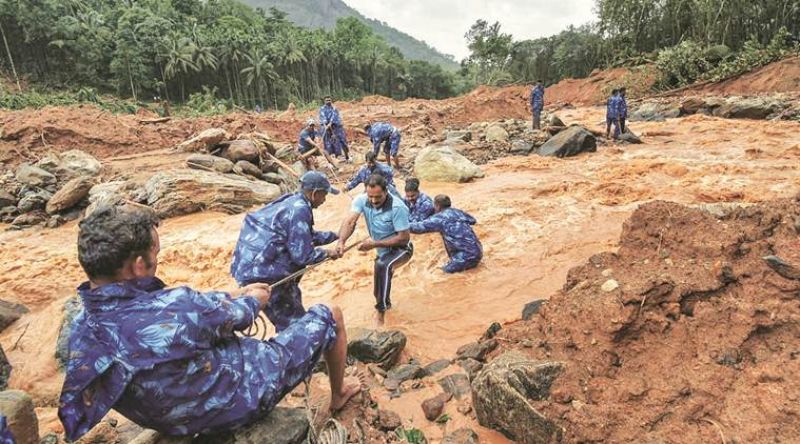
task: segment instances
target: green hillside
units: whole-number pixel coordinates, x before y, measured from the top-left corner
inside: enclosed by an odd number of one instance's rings
[[[405,57],[412,60],[421,60],[440,65],[449,70],[454,70],[458,68],[458,64],[450,57],[439,52],[425,43],[393,28],[382,22],[367,18],[341,0],[240,0],[246,4],[267,10],[273,6],[287,13],[290,20],[299,25],[306,27],[332,29],[339,18],[354,16],[366,23],[376,34],[384,38],[390,45],[398,47]]]

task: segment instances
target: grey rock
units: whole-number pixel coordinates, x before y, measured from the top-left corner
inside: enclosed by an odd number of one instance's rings
[[[251,162],[242,160],[237,162],[234,167],[234,170],[237,174],[244,175],[260,179],[263,177],[263,174],[259,168]]]
[[[246,161],[254,164],[258,164],[261,156],[259,149],[253,141],[247,140],[233,140],[221,151],[220,156],[229,160],[235,164],[241,161]]]
[[[60,215],[52,215],[45,225],[48,228],[53,229],[58,227],[62,225],[67,222],[67,219]]]
[[[0,391],[8,389],[8,382],[12,369],[12,367],[6,356],[2,346],[0,346]]]
[[[468,130],[450,130],[446,131],[444,135],[446,140],[451,141],[470,142],[472,139],[472,132]]]
[[[6,328],[17,320],[23,315],[30,311],[23,305],[0,300],[0,332],[4,331]]]
[[[147,429],[143,431],[134,437],[128,444],[188,444],[192,443],[192,437],[174,437],[162,435],[156,431]]]
[[[460,399],[470,393],[470,381],[468,376],[462,373],[456,373],[458,374],[449,375],[436,381],[446,393],[458,399]]]
[[[497,124],[493,124],[487,128],[485,134],[485,138],[487,142],[508,142],[509,138],[509,135],[506,129],[501,126]]]
[[[557,115],[554,114],[550,116],[549,121],[549,126],[558,127],[563,127],[567,126],[564,123]]]
[[[18,200],[15,196],[8,192],[4,190],[0,190],[0,208],[16,206]]]
[[[22,163],[17,169],[15,173],[15,177],[17,181],[23,184],[35,187],[43,187],[47,185],[55,184],[57,180],[55,176],[44,169],[26,163]]]
[[[469,428],[464,427],[457,430],[451,433],[444,437],[442,444],[479,444],[479,437],[476,432]]]
[[[424,415],[429,421],[434,421],[439,418],[442,414],[444,410],[446,402],[452,397],[447,394],[441,394],[432,398],[425,400],[421,405]]]
[[[407,340],[406,336],[400,331],[387,331],[365,330],[355,330],[348,345],[348,355],[361,362],[368,363],[378,363],[383,370],[388,370],[396,363],[399,356],[406,344]]]
[[[422,367],[416,364],[403,364],[395,367],[388,371],[387,379],[401,383],[408,380],[422,378],[424,374]]]
[[[472,382],[472,399],[478,422],[483,426],[500,431],[510,439],[525,444],[541,444],[560,441],[564,431],[557,425],[545,417],[530,404],[529,399],[542,400],[548,398],[550,386],[563,370],[563,364],[556,362],[539,362],[533,361],[517,352],[509,352],[499,357],[483,369]]]
[[[487,329],[485,333],[483,334],[481,339],[482,341],[494,338],[502,329],[502,325],[498,322],[493,322]]]
[[[400,416],[396,413],[392,411],[380,409],[378,412],[378,420],[380,429],[384,431],[389,431],[394,430],[401,426],[402,422]]]
[[[780,111],[786,106],[775,98],[761,97],[749,98],[731,97],[718,107],[713,110],[713,115],[718,117],[729,118],[754,119],[765,119],[772,114]]]
[[[479,361],[469,358],[458,360],[458,364],[466,371],[468,376],[470,380],[474,379],[475,375],[483,368],[484,364]]]
[[[679,106],[668,103],[664,104],[662,103],[650,102],[648,103],[644,103],[634,109],[629,118],[630,121],[663,121],[668,118],[675,118],[679,117],[681,113],[681,109]]]
[[[54,214],[71,208],[87,197],[91,189],[94,185],[94,180],[87,176],[80,176],[69,181],[60,189],[53,196],[47,203],[46,210],[49,214]]]
[[[17,228],[28,227],[40,224],[46,222],[49,216],[44,212],[40,210],[35,211],[19,215],[11,223],[12,227]]]
[[[218,434],[198,437],[192,442],[196,444],[300,444],[306,442],[309,426],[307,415],[304,409],[277,407],[265,418],[237,430]]]
[[[83,309],[83,306],[79,296],[75,296],[65,301],[63,315],[57,339],[55,356],[59,369],[65,369],[69,359],[69,337],[74,326],[75,320]]]
[[[512,142],[511,149],[511,153],[525,155],[530,154],[533,150],[534,147],[532,143],[522,140],[516,140]]]
[[[423,370],[425,376],[431,376],[445,369],[451,365],[451,361],[446,359],[441,359],[443,360],[438,360],[431,363],[425,366]]]
[[[538,299],[540,300],[535,300],[526,304],[522,311],[522,320],[530,320],[534,315],[538,313],[541,307],[547,300],[542,299]]]
[[[4,415],[7,419],[7,424],[12,433],[15,438],[17,444],[39,444],[38,420],[34,408],[33,400],[29,395],[22,391],[14,390],[7,390],[0,393],[0,414]]]
[[[561,158],[573,156],[586,152],[596,152],[596,137],[586,129],[580,126],[574,125],[560,132],[556,135],[552,137],[539,148],[538,154],[544,156],[552,156]]]
[[[38,192],[27,192],[19,201],[17,205],[18,211],[21,213],[25,213],[37,210],[41,210],[45,209],[47,202],[52,196],[49,192],[42,190]]]
[[[39,444],[59,444],[58,434],[50,433],[46,435],[41,439]]]
[[[42,158],[36,165],[56,176],[60,182],[65,182],[80,176],[96,177],[102,170],[102,165],[98,159],[91,155],[81,150],[71,150],[59,154],[55,153],[51,153]]]
[[[207,151],[207,150],[225,140],[230,138],[229,134],[224,129],[218,128],[212,128],[205,130],[176,146],[176,149],[180,151],[187,152]]]
[[[496,348],[498,344],[497,341],[492,339],[487,341],[471,343],[459,348],[456,353],[458,359],[471,358],[480,361],[484,361],[487,355]]]
[[[279,174],[275,173],[264,173],[262,179],[273,184],[280,185],[284,182],[284,177]]]
[[[205,154],[193,154],[186,159],[186,165],[191,169],[212,170],[223,174],[232,172],[234,167],[234,163],[227,159],[222,157]]]
[[[641,139],[628,128],[627,127],[624,133],[620,134],[617,140],[622,142],[626,142],[632,144],[639,144],[643,143]]]
[[[462,155],[458,153],[454,147],[446,145],[432,145],[420,151],[415,160],[415,172],[417,177],[424,181],[455,182],[467,182],[476,178],[484,177],[484,173],[478,166]]]

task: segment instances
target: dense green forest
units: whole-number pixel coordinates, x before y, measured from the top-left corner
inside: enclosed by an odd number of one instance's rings
[[[343,100],[375,93],[399,99],[410,97],[441,98],[461,93],[479,84],[501,85],[543,79],[548,85],[566,77],[584,77],[596,68],[651,63],[661,71],[660,88],[671,88],[698,80],[726,78],[797,51],[800,28],[800,3],[796,0],[597,0],[597,20],[550,37],[519,41],[502,32],[501,24],[478,20],[464,35],[471,53],[456,73],[424,61],[410,61],[356,17],[340,18],[331,30],[303,28],[289,21],[285,13],[275,9],[253,9],[234,0],[0,0],[0,31],[3,41],[1,65],[8,77],[29,86],[22,95],[8,89],[0,92],[0,107],[13,108],[98,100],[99,95],[109,93],[146,102],[157,96],[197,109],[218,112],[237,107],[285,108],[288,103],[310,104],[329,93]]]
[[[457,70],[459,66],[451,57],[442,54],[424,42],[420,41],[377,20],[367,18],[341,0],[242,0],[246,4],[267,10],[274,7],[286,12],[291,21],[303,27],[333,29],[338,19],[346,17],[355,17],[369,26],[375,34],[380,36],[391,46],[397,47],[405,57],[411,60],[420,60],[439,65],[448,70],[453,71]]]

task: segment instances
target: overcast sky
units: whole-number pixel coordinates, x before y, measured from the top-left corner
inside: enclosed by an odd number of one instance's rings
[[[500,21],[502,32],[513,34],[515,40],[521,40],[552,35],[561,31],[571,24],[578,26],[593,20],[594,0],[345,0],[346,3],[368,17],[384,21],[393,27],[427,43],[442,52],[453,55],[458,62],[469,54],[464,35],[476,20],[483,19],[491,22]]]

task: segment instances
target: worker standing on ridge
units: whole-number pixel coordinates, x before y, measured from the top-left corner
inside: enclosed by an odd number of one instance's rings
[[[345,191],[348,192],[363,183],[366,188],[366,183],[369,177],[374,174],[378,174],[385,178],[390,193],[402,201],[402,197],[396,188],[393,179],[393,171],[391,167],[377,162],[375,153],[370,151],[365,154],[365,165],[361,167],[345,187]]]
[[[338,157],[344,154],[346,162],[350,162],[350,158],[346,135],[339,111],[333,106],[331,96],[324,97],[324,105],[320,108],[319,115],[319,123],[321,128],[325,151],[334,156]]]
[[[434,200],[436,214],[422,221],[410,223],[410,233],[418,234],[434,232],[439,232],[443,239],[446,251],[450,259],[449,263],[441,268],[447,273],[453,273],[467,270],[476,267],[481,261],[483,254],[482,246],[471,226],[475,224],[476,220],[468,214],[460,210],[451,207],[451,199],[445,195],[437,195]]]
[[[245,217],[238,241],[234,250],[231,273],[240,286],[256,283],[272,284],[309,265],[315,264],[327,259],[336,259],[340,257],[337,248],[325,249],[318,246],[330,244],[337,239],[336,233],[328,231],[322,232],[314,230],[313,210],[325,203],[328,194],[338,194],[339,190],[333,189],[323,173],[312,171],[302,175],[300,189],[297,193],[287,194]],[[279,333],[284,330],[293,322],[305,315],[299,283],[302,276],[271,289],[272,296],[264,311]]]
[[[413,254],[413,246],[410,241],[409,224],[409,210],[400,198],[393,196],[389,193],[386,178],[375,173],[366,180],[366,193],[354,198],[351,208],[351,215],[343,221],[339,234],[338,251],[340,256],[344,252],[346,243],[352,234],[360,215],[364,215],[370,238],[359,245],[359,250],[366,251],[377,249],[377,254],[374,265],[374,284],[373,293],[376,300],[376,321],[381,326],[384,321],[385,311],[391,308],[391,284],[394,271],[409,261]]]
[[[411,223],[423,221],[435,213],[434,201],[427,195],[419,191],[420,181],[416,178],[408,178],[405,183],[405,202],[409,209],[410,213],[409,219]]]
[[[301,160],[307,170],[311,170],[316,169],[316,162],[313,158],[323,155],[331,168],[335,168],[333,161],[328,153],[324,149],[316,139],[320,135],[316,128],[316,123],[313,118],[309,118],[304,129],[300,132],[298,143],[298,149]]]
[[[287,329],[266,341],[238,336],[234,333],[248,329],[271,298],[269,285],[254,284],[232,293],[212,291],[202,293],[185,286],[169,288],[156,276],[160,246],[157,228],[158,220],[150,209],[102,206],[81,221],[78,237],[78,259],[89,280],[77,288],[83,308],[73,322],[69,339],[69,359],[59,402],[58,414],[69,442],[77,440],[96,425],[113,409],[139,426],[172,436],[188,436],[229,431],[264,417],[295,387],[311,376],[318,361],[324,356],[331,385],[331,411],[340,410],[361,388],[356,378],[344,378],[347,348],[346,330],[341,310],[335,306],[316,305]]]
[[[615,129],[614,136],[615,140],[617,136],[617,128],[619,124],[618,113],[619,89],[612,89],[611,96],[607,99],[606,118],[606,139],[610,138],[610,133],[612,125],[613,125]]]
[[[538,80],[531,91],[529,100],[532,113],[532,117],[533,129],[536,130],[540,129],[541,114],[544,106],[544,99],[545,89],[542,83],[542,80]]]
[[[380,152],[382,144],[387,165],[394,165],[395,168],[400,169],[399,158],[398,156],[401,139],[401,130],[386,122],[377,122],[375,123],[367,123],[364,128],[364,132],[370,139],[373,145],[373,151],[377,156]],[[392,158],[394,161],[392,164]]]

